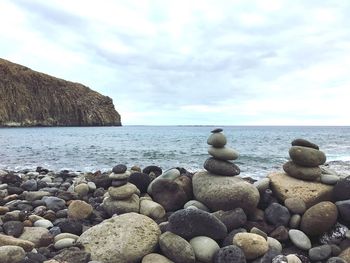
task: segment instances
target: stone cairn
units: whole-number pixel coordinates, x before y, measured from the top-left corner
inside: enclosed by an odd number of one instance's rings
[[[290,176],[299,179],[309,181],[315,181],[321,178],[322,171],[319,165],[325,164],[326,158],[324,152],[320,151],[317,145],[304,139],[296,139],[292,141],[292,146],[289,151],[289,155],[291,160],[284,164],[283,167],[284,171]]]
[[[240,174],[240,170],[238,166],[230,161],[238,159],[239,153],[235,150],[226,146],[227,140],[224,134],[222,129],[219,128],[212,131],[212,133],[207,140],[207,144],[210,145],[208,149],[208,153],[212,156],[206,160],[204,164],[204,168],[209,172],[217,175],[228,176],[235,176]]]
[[[126,166],[121,164],[114,167],[109,177],[112,180],[111,185],[108,189],[108,195],[104,198],[103,202],[103,206],[107,213],[111,216],[114,214],[120,214],[132,212],[139,213],[139,198],[140,192],[138,188],[133,184],[128,182],[129,177],[131,173],[128,171]]]

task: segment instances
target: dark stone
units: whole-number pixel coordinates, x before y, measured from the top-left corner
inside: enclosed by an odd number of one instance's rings
[[[3,224],[3,230],[6,235],[15,236],[13,237],[18,237],[22,234],[24,227],[23,223],[19,221],[8,221]]]
[[[60,198],[66,201],[75,200],[79,198],[78,194],[74,192],[64,191],[59,190],[56,195],[56,197]]]
[[[33,210],[33,206],[29,204],[25,203],[20,203],[16,205],[17,210],[25,211],[29,211],[28,212]]]
[[[259,194],[261,195],[260,198],[258,206],[260,209],[265,210],[267,207],[273,203],[278,203],[278,201],[274,195],[271,189],[266,189],[263,193]]]
[[[270,233],[270,237],[274,238],[281,242],[287,241],[289,238],[288,229],[284,226],[279,226]]]
[[[37,191],[38,189],[37,184],[37,180],[33,179],[29,179],[31,180],[28,180],[22,183],[21,186],[22,189],[28,191]]]
[[[45,202],[47,208],[50,210],[56,211],[55,212],[66,208],[66,204],[65,200],[62,199],[57,197],[51,196],[46,196],[41,199]]]
[[[294,161],[293,162],[301,166],[312,167],[316,167],[325,163],[326,159],[326,158],[325,154],[321,151],[311,148],[300,146],[292,146],[289,151],[290,158]]]
[[[173,213],[169,218],[169,223],[168,227],[169,231],[174,233],[186,239],[190,239],[197,236],[205,236],[210,237],[214,239],[222,239],[226,237],[227,233],[227,229],[225,225],[221,221],[211,214],[207,212],[197,209],[182,209]]]
[[[255,227],[268,234],[269,233],[274,229],[274,226],[273,226],[269,224],[265,221],[251,221],[249,219],[245,225],[245,228],[249,231],[253,228]]]
[[[228,246],[221,248],[216,253],[214,256],[214,263],[244,263],[247,261],[243,252],[238,246],[234,245],[229,245],[231,246]]]
[[[347,263],[345,260],[339,257],[332,257],[328,259],[326,263]]]
[[[20,187],[21,183],[22,183],[22,179],[17,175],[12,173],[9,173],[3,176],[2,177],[2,183],[5,183],[9,185],[10,186],[15,186]]]
[[[125,172],[126,172],[127,168],[127,166],[123,164],[119,164],[115,166],[114,166],[112,170],[112,172],[117,174],[121,174]]]
[[[336,223],[330,230],[324,233],[320,236],[319,240],[321,244],[340,244],[345,238],[346,240],[346,233],[348,230],[349,229],[345,226],[339,223]]]
[[[156,176],[157,177],[162,174],[162,170],[161,168],[157,166],[151,165],[152,166],[148,166],[143,169],[142,172],[149,175],[151,172],[155,174]]]
[[[318,150],[319,150],[319,146],[307,140],[303,139],[299,139],[301,138],[293,140],[291,144],[293,145],[291,146],[300,146],[312,148]]]
[[[43,181],[39,181],[38,180],[37,185],[38,190],[44,188],[48,186],[47,182]]]
[[[242,208],[236,208],[236,209],[228,211],[226,211],[220,210],[213,213],[212,214],[216,217],[222,222],[226,225],[228,231],[233,231],[231,230],[236,229],[243,226],[247,221],[247,217]]]
[[[47,204],[42,200],[35,200],[31,202],[31,203],[34,208],[40,206],[44,206]]]
[[[271,263],[274,258],[280,254],[276,249],[270,248],[269,249],[263,256],[262,256],[258,258],[251,262],[252,263]]]
[[[42,263],[48,259],[43,255],[39,253],[29,252],[27,252],[23,261],[20,262],[23,263]]]
[[[55,227],[51,227],[49,230],[49,233],[53,236],[55,236],[62,233],[61,230],[58,226],[53,226]]]
[[[279,225],[287,226],[289,222],[290,216],[289,210],[284,206],[281,205],[277,203],[272,203],[265,211],[265,218],[267,221],[269,223],[275,226],[281,226]]]
[[[217,128],[213,130],[212,129],[211,133],[218,133],[223,131],[223,129],[221,128]]]
[[[347,200],[349,200],[350,198],[350,176],[347,177],[342,179],[338,181],[335,185],[333,189],[333,196],[336,201]]]
[[[89,175],[87,178],[94,182],[97,188],[101,187],[105,189],[109,189],[107,188],[111,186],[112,179],[108,177],[110,176],[109,175],[105,173],[102,174],[101,172],[97,172],[92,175]]]
[[[154,201],[162,205],[166,211],[175,211],[182,208],[187,201],[189,200],[187,195],[182,186],[175,182],[169,179],[156,179],[152,185],[152,196]]]
[[[79,221],[75,220],[68,219],[64,219],[56,225],[61,229],[62,234],[63,233],[71,233],[80,236],[82,233],[82,225]]]
[[[336,202],[335,203],[338,209],[341,220],[345,221],[346,222],[350,222],[350,200],[345,200]]]
[[[23,193],[23,189],[17,186],[8,186],[7,190],[9,195],[16,194],[21,195],[19,194]]]
[[[117,187],[127,184],[128,180],[129,179],[123,179],[119,180],[113,179],[111,183],[111,186],[116,187]]]
[[[328,256],[331,256],[332,250],[332,249],[330,245],[324,245],[320,246],[314,247],[309,250],[309,258],[313,261],[319,261],[324,260],[330,257]]]
[[[105,191],[105,189],[101,187],[99,188],[98,188],[94,191],[93,196],[94,197],[102,197],[104,195]]]
[[[295,178],[304,180],[313,181],[317,179],[321,176],[322,170],[321,172],[321,168],[317,167],[306,167],[298,165],[291,161],[289,161],[283,165],[283,170],[290,176]]]
[[[238,166],[228,161],[219,160],[212,157],[211,157],[207,159],[204,164],[204,168],[208,171],[216,175],[231,176],[239,175],[240,174],[240,170]]]
[[[66,218],[68,216],[68,212],[67,209],[63,209],[56,212],[56,217],[59,218]]]
[[[145,173],[135,172],[137,173],[132,173],[129,177],[128,181],[133,184],[137,186],[141,193],[146,193],[147,191],[147,189],[151,181],[151,179],[149,175]]]
[[[188,201],[189,200],[193,198],[193,194],[192,181],[190,177],[183,175],[182,175],[178,177],[173,181],[176,183],[181,187],[182,187],[185,192],[187,196]]]
[[[86,263],[90,261],[90,253],[83,251],[76,247],[69,247],[71,248],[66,248],[61,250],[54,258],[56,260],[60,262],[77,263]]]

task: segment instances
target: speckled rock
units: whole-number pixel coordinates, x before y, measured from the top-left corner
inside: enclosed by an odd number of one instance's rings
[[[251,184],[237,177],[227,177],[211,174],[205,171],[199,172],[194,175],[192,180],[193,188],[193,192],[196,199],[204,204],[213,211],[223,210],[226,211],[241,207],[246,214],[252,213],[256,208],[260,198],[259,191]]]
[[[266,240],[262,237],[259,235],[251,233],[239,233],[234,236],[233,240],[233,244],[236,245],[242,249],[245,255],[246,259],[250,259],[248,260],[254,259],[265,254],[268,250],[268,244]]]
[[[322,201],[328,201],[332,200],[333,186],[324,184],[319,182],[304,181],[288,176],[286,173],[276,172],[275,173],[269,174],[268,177],[271,180],[270,185],[273,192],[278,199],[283,202],[288,198],[294,197],[298,197],[302,199],[305,203],[307,208]]]
[[[213,215],[207,212],[197,209],[183,209],[175,212],[169,217],[169,221],[168,230],[186,239],[190,239],[196,236],[206,236],[210,237],[214,239],[220,239],[224,238],[227,234],[227,229],[225,225],[218,219]]]
[[[179,236],[170,232],[165,232],[160,236],[159,241],[159,245],[162,252],[165,256],[176,263],[194,263],[195,261],[195,254],[193,249],[189,242],[186,241],[186,240]]]
[[[244,254],[242,250],[237,246],[233,245],[229,245],[221,248],[220,249],[214,256],[214,263],[245,263],[246,261],[245,255]]]
[[[210,263],[213,261],[214,255],[218,252],[220,248],[218,244],[212,239],[208,237],[204,236],[198,236],[193,238],[189,241],[194,251],[196,259],[197,260],[204,263]]]
[[[204,168],[211,173],[218,175],[229,176],[233,176],[238,175],[240,174],[240,170],[238,166],[231,162],[223,160],[212,158],[214,157],[211,157],[207,159],[204,164]]]
[[[326,159],[325,155],[322,151],[307,147],[299,146],[292,146],[289,151],[289,154],[294,163],[295,163],[301,166],[312,167],[316,167],[325,163]]]
[[[339,244],[346,238],[346,234],[349,229],[346,226],[339,223],[336,223],[330,230],[324,233],[320,236],[319,240],[321,244]]]
[[[157,245],[159,237],[161,233],[158,225],[153,220],[146,216],[134,213],[127,213],[104,221],[97,225],[92,227],[83,233],[79,238],[77,242],[83,246],[85,251],[91,253],[91,259],[94,260],[111,263],[124,263],[138,262],[146,255],[153,252]]]
[[[25,256],[25,252],[22,247],[18,246],[8,245],[4,245],[6,246],[0,246],[0,257],[1,263],[19,263],[23,260]]]
[[[303,215],[301,220],[300,229],[304,232],[309,235],[319,235],[331,229],[335,224],[337,220],[338,212],[336,205],[331,202],[325,201],[327,202],[321,202],[309,208]]]

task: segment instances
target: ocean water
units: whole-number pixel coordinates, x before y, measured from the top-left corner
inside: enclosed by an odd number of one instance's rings
[[[34,169],[39,166],[56,171],[64,169],[76,171],[85,171],[108,170],[117,164],[122,163],[128,166],[138,165],[142,168],[149,165],[157,165],[164,169],[175,167],[182,167],[193,172],[203,169],[203,163],[208,157],[206,140],[212,130],[218,127],[206,126],[125,126],[121,127],[94,127],[24,128],[0,128],[0,168],[9,170]],[[296,138],[302,138],[307,139],[319,145],[321,150],[325,152],[330,167],[341,173],[350,173],[350,127],[311,127],[239,126],[226,126],[222,127],[228,141],[227,146],[234,148],[241,154],[235,162],[241,169],[241,175],[257,178],[265,176],[272,171],[281,170],[283,163],[287,161],[291,141]]]

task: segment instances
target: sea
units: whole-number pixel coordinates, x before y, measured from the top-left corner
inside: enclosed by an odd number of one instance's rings
[[[85,172],[108,171],[118,164],[124,164],[130,167],[135,165],[143,168],[149,165],[156,165],[165,170],[175,167],[181,167],[191,172],[195,172],[203,169],[203,164],[209,156],[207,152],[207,139],[213,129],[222,128],[227,138],[227,145],[240,153],[239,159],[233,161],[241,168],[241,175],[258,179],[264,177],[272,172],[282,170],[282,166],[289,158],[288,153],[292,140],[300,137],[316,143],[327,156],[327,166],[341,174],[350,174],[350,126],[345,127],[293,126],[122,126],[120,127],[46,127],[24,128],[0,128],[0,169],[15,171],[26,169],[34,169],[38,166],[57,172],[63,170],[80,171]]]

